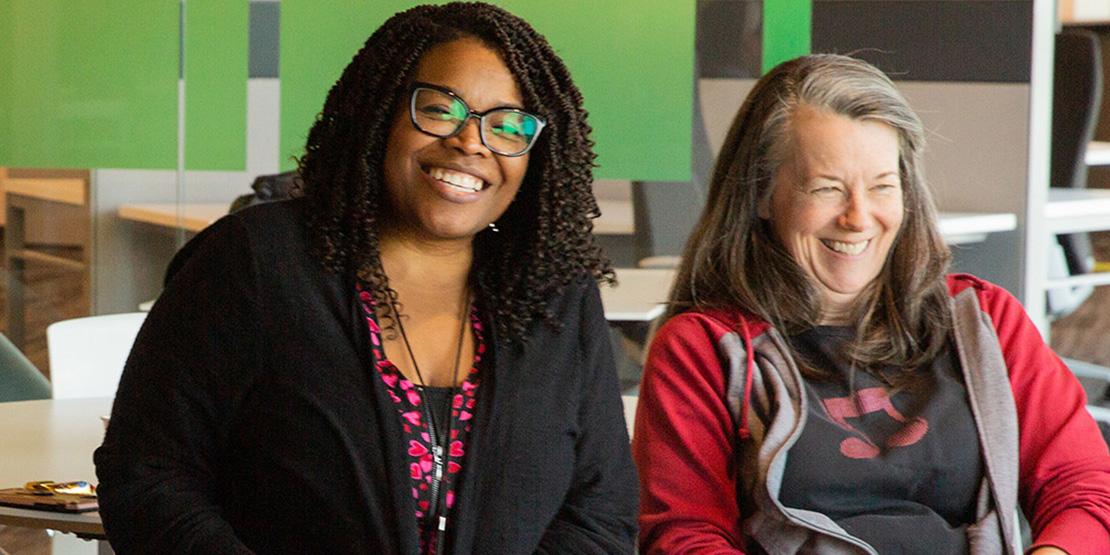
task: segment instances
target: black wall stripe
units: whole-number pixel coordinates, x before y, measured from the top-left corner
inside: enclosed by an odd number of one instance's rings
[[[941,0],[900,1],[890,0],[815,0],[813,14],[813,48],[815,52],[855,53],[885,71],[897,80],[987,82],[1028,82],[1030,78],[1032,24],[1032,1],[994,0],[963,1]]]
[[[1032,0],[813,0],[813,52],[853,53],[877,65],[897,80],[986,82],[1028,82],[1031,56]],[[698,0],[696,48],[699,78],[758,78],[761,58],[762,0]]]

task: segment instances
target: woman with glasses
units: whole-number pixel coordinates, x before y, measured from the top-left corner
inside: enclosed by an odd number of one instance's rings
[[[666,316],[649,350],[638,408],[634,454],[642,477],[641,552],[646,554],[809,553],[832,554],[1022,554],[1019,510],[1032,527],[1030,554],[1110,554],[1110,458],[1075,377],[1045,344],[1017,300],[1001,288],[966,274],[947,275],[950,254],[938,231],[935,210],[922,171],[924,131],[919,119],[887,76],[866,62],[838,55],[812,55],[782,63],[759,80],[738,112],[718,159],[705,210],[687,245]]]
[[[591,191],[592,145],[580,96],[560,58],[525,21],[488,4],[423,6],[395,15],[371,36],[331,90],[300,160],[301,198],[250,208],[223,219],[194,238],[172,263],[165,290],[150,314],[124,371],[105,443],[96,453],[104,527],[117,552],[526,553],[631,553],[635,530],[636,482],[597,284],[612,274],[590,234],[597,207]]]

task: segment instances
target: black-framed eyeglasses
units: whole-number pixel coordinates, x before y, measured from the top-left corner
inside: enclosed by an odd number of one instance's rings
[[[481,142],[491,151],[502,156],[511,157],[522,156],[532,148],[546,124],[545,119],[516,108],[506,107],[493,108],[482,113],[471,110],[464,100],[448,89],[427,83],[418,82],[413,85],[409,111],[411,120],[416,129],[426,134],[441,138],[448,138],[459,134],[471,118],[478,119]]]

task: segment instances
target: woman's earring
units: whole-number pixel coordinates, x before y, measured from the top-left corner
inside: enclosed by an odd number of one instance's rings
[[[497,227],[496,222],[491,222],[487,225],[489,229],[496,233],[500,232],[500,229]]]

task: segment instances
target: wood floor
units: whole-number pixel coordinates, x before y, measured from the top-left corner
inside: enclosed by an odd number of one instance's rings
[[[1051,346],[1062,356],[1072,358],[1110,367],[1110,286],[1097,287],[1087,301],[1071,314],[1052,323],[1051,328]],[[1110,261],[1110,232],[1091,234],[1096,260]]]
[[[0,555],[8,554],[15,555],[52,555],[51,539],[44,530],[0,526]]]

